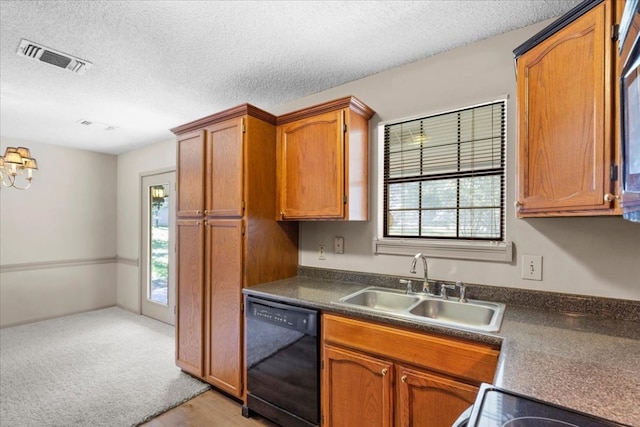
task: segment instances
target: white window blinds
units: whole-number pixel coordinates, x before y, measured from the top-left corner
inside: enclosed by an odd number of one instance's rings
[[[384,237],[446,238],[472,240],[476,239],[504,241],[505,167],[505,100],[494,103],[388,125],[384,129]]]

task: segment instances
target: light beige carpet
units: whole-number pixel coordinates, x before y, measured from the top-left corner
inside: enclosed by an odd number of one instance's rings
[[[174,327],[115,307],[0,330],[0,426],[22,427],[63,426],[135,426],[207,390],[210,386],[182,372],[175,364]]]

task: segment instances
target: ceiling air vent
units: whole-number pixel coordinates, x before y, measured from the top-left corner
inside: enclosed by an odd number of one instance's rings
[[[18,55],[45,62],[58,67],[63,68],[78,74],[83,74],[93,65],[89,62],[69,55],[26,40],[22,39],[18,48],[17,53]]]
[[[107,131],[111,131],[119,129],[117,126],[115,126],[105,123],[84,119],[80,119],[75,122],[81,125],[85,126],[102,129],[102,130]]]

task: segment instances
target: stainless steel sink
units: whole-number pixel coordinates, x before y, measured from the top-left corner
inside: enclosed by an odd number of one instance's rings
[[[473,302],[461,303],[457,301],[433,299],[425,299],[411,309],[409,313],[413,315],[466,325],[475,326],[489,326],[496,312],[496,307],[478,304]]]
[[[365,288],[340,300],[345,303],[375,309],[388,311],[405,310],[415,305],[421,299],[413,295],[408,295],[401,291],[383,288]]]
[[[494,332],[499,330],[505,309],[505,304],[485,301],[473,300],[462,302],[455,299],[445,299],[421,293],[407,293],[403,291],[394,289],[377,287],[367,287],[333,302],[334,304],[359,309],[381,313],[420,323],[429,323],[481,331]]]

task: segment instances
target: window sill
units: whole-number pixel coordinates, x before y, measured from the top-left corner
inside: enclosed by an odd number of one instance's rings
[[[422,253],[430,257],[485,261],[500,262],[511,262],[513,258],[513,242],[508,242],[498,243],[494,242],[474,241],[447,241],[423,239],[419,240],[407,239],[380,238],[374,240],[373,244],[374,254],[379,255],[414,255],[417,253]]]

